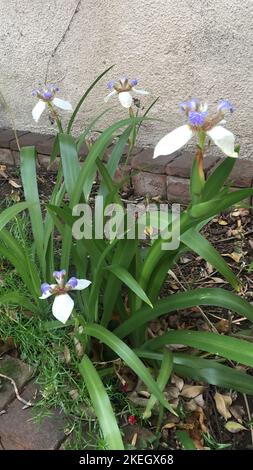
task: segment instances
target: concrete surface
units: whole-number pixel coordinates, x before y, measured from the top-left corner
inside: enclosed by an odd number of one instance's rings
[[[195,95],[214,103],[225,97],[234,103],[236,111],[232,117],[228,117],[228,128],[234,131],[242,147],[241,157],[250,157],[253,153],[252,125],[253,119],[253,59],[252,55],[253,41],[253,0],[247,0],[161,0],[139,0],[135,2],[121,2],[117,0],[23,0],[0,0],[1,17],[0,30],[0,54],[1,60],[0,89],[14,112],[16,128],[48,133],[53,132],[45,113],[37,126],[32,120],[31,110],[36,101],[31,96],[31,90],[44,82],[49,59],[48,81],[59,84],[61,91],[59,97],[69,99],[74,104],[93,79],[109,65],[116,64],[113,71],[105,78],[93,93],[80,115],[75,128],[76,132],[80,131],[86,123],[105,108],[103,97],[107,94],[106,81],[125,75],[139,78],[139,85],[152,93],[150,98],[144,97],[143,101],[146,105],[159,94],[160,98],[153,111],[154,117],[161,117],[167,122],[146,124],[140,138],[140,145],[154,145],[165,132],[182,123],[182,117],[178,111],[178,102]],[[101,123],[101,127],[115,118],[124,116],[125,110],[118,105]],[[0,127],[11,124],[5,112],[0,110]],[[119,104],[116,98],[111,104]]]

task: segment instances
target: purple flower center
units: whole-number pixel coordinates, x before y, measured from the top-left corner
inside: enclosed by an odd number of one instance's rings
[[[138,80],[136,79],[132,79],[130,82],[131,86],[136,86],[138,84]]]
[[[77,278],[73,277],[71,277],[68,281],[66,285],[71,287],[73,289],[77,286],[78,282]]]
[[[43,98],[46,100],[51,100],[53,95],[52,96],[52,92],[49,90],[47,90],[43,92]]]
[[[42,294],[46,294],[51,288],[51,286],[47,283],[42,283],[41,286],[41,292]]]
[[[220,100],[217,107],[218,111],[223,112],[229,111],[230,113],[234,112],[234,108],[232,104],[231,104],[229,100]]]
[[[207,112],[202,112],[190,111],[189,114],[189,122],[191,126],[196,127],[202,126],[204,124],[207,114]]]

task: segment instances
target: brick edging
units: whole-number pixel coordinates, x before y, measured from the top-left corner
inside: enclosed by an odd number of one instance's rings
[[[185,150],[176,153],[170,156],[163,156],[153,161],[153,148],[137,148],[131,162],[132,181],[135,194],[142,196],[148,195],[152,197],[158,196],[171,202],[180,202],[185,203],[189,202],[189,181],[192,164],[192,152]],[[57,161],[49,169],[50,157],[54,139],[54,135],[47,135],[23,131],[17,131],[20,147],[32,145],[36,147],[38,155],[38,166],[43,170],[55,171],[57,165]],[[0,164],[15,166],[19,166],[19,156],[18,149],[14,133],[11,129],[0,129]],[[238,159],[230,176],[230,180],[233,188],[253,187],[253,160]],[[210,155],[204,158],[204,164],[205,174],[209,175],[210,173],[220,161],[220,157]],[[84,143],[80,151],[80,155],[83,159],[87,154],[87,148]],[[110,154],[112,148],[108,148],[107,159]]]

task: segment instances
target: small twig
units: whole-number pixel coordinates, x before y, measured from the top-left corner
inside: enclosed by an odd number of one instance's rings
[[[2,378],[10,381],[13,386],[15,393],[17,399],[24,404],[29,407],[33,406],[31,402],[28,402],[19,395],[18,389],[16,384],[14,380],[10,377],[6,375],[0,373],[0,378]]]
[[[243,394],[244,399],[247,413],[249,420],[250,421],[252,421],[252,417],[251,415],[249,406],[247,396],[246,394]],[[250,427],[251,437],[252,443],[253,445],[253,429],[251,425]]]
[[[242,239],[243,238],[239,239],[237,236],[233,236],[231,237],[220,239],[215,241],[214,244],[224,242],[235,240],[235,239],[241,241]],[[250,234],[253,233],[253,232],[252,228],[251,230],[246,231],[248,232],[243,233],[243,237],[245,237],[245,236]]]

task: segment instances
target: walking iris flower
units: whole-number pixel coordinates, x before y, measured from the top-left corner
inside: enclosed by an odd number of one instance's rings
[[[32,114],[35,121],[38,122],[43,112],[46,108],[46,106],[52,106],[52,104],[61,109],[68,111],[72,111],[72,107],[69,102],[55,97],[56,93],[60,90],[56,85],[51,85],[44,88],[45,89],[39,88],[32,91],[32,96],[37,97],[39,100],[32,110]]]
[[[68,293],[69,291],[76,290],[82,290],[88,287],[91,283],[91,281],[84,279],[79,279],[72,277],[64,284],[64,278],[66,274],[65,269],[60,271],[56,271],[52,274],[56,280],[57,284],[53,284],[43,283],[41,286],[41,292],[42,294],[39,298],[44,300],[53,295],[55,295],[55,297],[52,308],[52,312],[55,318],[61,322],[65,324],[72,312],[74,306],[74,302]]]
[[[155,147],[153,159],[161,155],[169,155],[183,147],[195,134],[200,135],[207,135],[222,151],[227,156],[236,158],[239,154],[234,151],[235,139],[234,135],[229,131],[219,124],[225,124],[224,118],[225,112],[233,112],[234,108],[228,100],[220,100],[217,107],[217,113],[212,117],[208,117],[208,105],[205,103],[201,103],[196,99],[192,99],[180,104],[181,111],[185,113],[188,119],[188,123],[177,128],[162,138]]]
[[[112,96],[118,95],[119,100],[122,106],[126,108],[130,108],[133,102],[133,98],[131,92],[141,95],[148,95],[149,92],[139,89],[134,88],[138,84],[138,80],[136,79],[129,80],[126,76],[117,82],[111,81],[106,85],[111,92],[105,97],[104,101],[107,102]]]

